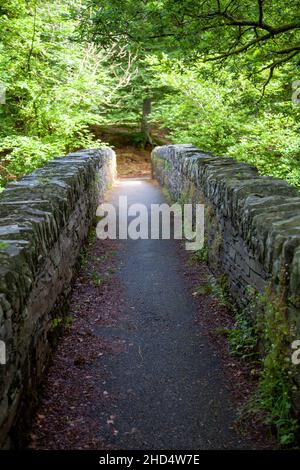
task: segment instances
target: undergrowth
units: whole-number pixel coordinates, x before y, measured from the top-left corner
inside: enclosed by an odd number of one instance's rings
[[[263,350],[258,387],[256,393],[250,401],[248,405],[248,411],[256,412],[262,409],[266,414],[265,423],[275,426],[278,440],[282,446],[289,446],[296,447],[299,434],[299,424],[294,412],[292,398],[292,394],[295,386],[292,376],[291,349],[292,340],[289,326],[287,318],[287,311],[286,302],[279,295],[274,293],[269,286],[262,295],[258,295],[255,304],[258,308],[257,315],[254,328],[255,328],[256,337],[261,339]]]
[[[258,371],[259,378],[256,391],[242,411],[246,416],[256,414],[262,415],[264,423],[271,426],[276,432],[278,441],[281,446],[296,447],[299,431],[299,424],[296,418],[292,401],[292,394],[294,386],[292,375],[290,353],[292,340],[286,314],[286,306],[284,301],[268,287],[263,294],[254,293],[248,306],[243,310],[239,310],[235,316],[235,327],[228,336],[231,350],[233,354],[254,364]]]
[[[253,289],[249,289],[247,296],[250,302],[242,309],[237,307],[232,301],[230,294],[227,276],[223,275],[218,278],[210,276],[206,285],[199,287],[199,294],[212,294],[221,305],[231,310],[235,318],[235,323],[233,328],[226,331],[231,352],[235,356],[250,363],[257,373],[258,379],[256,391],[241,411],[243,421],[256,416],[275,431],[281,447],[297,448],[297,441],[299,437],[299,423],[295,414],[292,398],[296,386],[293,380],[293,375],[291,359],[291,345],[293,340],[288,323],[286,301],[283,297],[273,291],[271,287],[267,287],[264,293],[259,293]]]

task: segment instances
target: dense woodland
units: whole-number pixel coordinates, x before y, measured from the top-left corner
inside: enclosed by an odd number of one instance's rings
[[[125,123],[135,125],[140,122],[142,105],[146,98],[152,101],[151,121],[157,126],[168,130],[170,141],[195,144],[204,150],[234,157],[257,165],[261,173],[287,179],[293,185],[300,186],[300,150],[298,89],[300,48],[300,10],[298,2],[259,0],[194,1],[190,0],[123,0],[67,0],[2,0],[0,8],[0,80],[2,89],[6,89],[6,103],[0,105],[0,162],[1,186],[43,164],[47,159],[81,147],[98,146],[90,129],[91,124]]]

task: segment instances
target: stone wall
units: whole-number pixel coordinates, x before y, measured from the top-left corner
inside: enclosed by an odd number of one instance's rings
[[[75,272],[80,248],[94,220],[98,203],[102,200],[104,192],[113,182],[116,165],[114,152],[109,148],[81,151],[50,161],[42,168],[16,182],[10,183],[0,196],[0,340],[6,345],[6,365],[0,365],[0,447],[18,446],[24,425],[36,400],[38,388],[51,351],[54,321],[63,317],[72,278]]]
[[[300,193],[283,181],[274,178],[259,176],[256,168],[227,157],[218,157],[204,153],[191,145],[170,145],[154,148],[152,155],[154,176],[166,187],[174,201],[205,203],[205,228],[208,247],[208,263],[212,271],[217,275],[225,274],[228,280],[231,295],[242,308],[249,302],[249,287],[256,292],[264,292],[268,285],[283,298],[286,304],[291,336],[296,339],[300,339]],[[299,369],[297,368],[295,381],[300,385]]]

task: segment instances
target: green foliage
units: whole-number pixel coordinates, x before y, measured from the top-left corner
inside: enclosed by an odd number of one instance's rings
[[[259,103],[261,96],[253,81],[249,79],[241,72],[237,74],[226,69],[220,70],[210,65],[199,64],[191,70],[181,63],[179,68],[170,68],[167,61],[165,65],[161,62],[160,71],[156,78],[173,90],[167,93],[151,115],[153,120],[170,129],[170,137],[173,142],[191,143],[206,151],[210,151],[216,154],[232,156],[238,160],[244,161],[255,165],[263,175],[269,175],[284,179],[300,188],[300,158],[299,109],[291,102],[291,88],[288,95],[283,87],[285,78],[283,74],[274,79],[272,85],[268,90],[264,101]]]
[[[53,156],[84,147],[98,146],[89,130],[89,124],[113,122],[137,123],[140,119],[143,100],[149,96],[153,101],[152,120],[170,130],[170,139],[175,142],[191,142],[204,150],[230,156],[256,165],[262,174],[284,178],[295,186],[300,187],[300,165],[299,108],[291,103],[291,83],[298,78],[295,65],[296,55],[292,57],[280,51],[298,37],[298,9],[276,0],[276,7],[267,2],[263,7],[264,23],[258,24],[259,12],[258,5],[251,2],[234,2],[226,10],[224,2],[198,2],[166,0],[146,2],[129,0],[125,2],[103,1],[100,10],[98,2],[74,0],[67,1],[5,0],[0,6],[0,82],[6,86],[6,105],[0,105],[0,185],[41,165]],[[279,36],[275,30],[276,43],[267,40],[246,49],[246,55],[235,55],[220,66],[213,61],[204,63],[199,60],[227,52],[242,39],[235,34],[238,26],[246,43],[271,28],[283,27],[289,20],[296,26]],[[270,66],[277,55],[286,59],[274,69],[263,100],[261,94],[271,68],[262,71],[264,65]],[[136,146],[143,142],[143,134],[136,133]],[[243,25],[235,24],[242,21],[251,22],[246,32]],[[231,25],[226,24],[228,14],[235,18]]]
[[[276,428],[279,443],[283,446],[292,446],[296,444],[299,429],[299,425],[293,411],[292,396],[294,384],[292,378],[290,351],[292,340],[288,323],[285,302],[268,287],[263,295],[253,291],[249,294],[250,302],[244,310],[237,312],[235,316],[236,322],[235,328],[229,332],[229,342],[233,354],[250,361],[258,370],[259,378],[257,391],[244,408],[244,414],[250,414],[264,412],[264,421]]]
[[[291,115],[285,114],[280,112],[276,113],[274,108],[273,112],[262,113],[257,120],[250,124],[243,136],[240,136],[236,143],[228,148],[228,154],[238,159],[255,165],[263,175],[269,175],[284,179],[294,186],[300,187],[300,145],[299,124],[296,113],[291,110]]]
[[[282,0],[270,2],[247,0],[209,0],[201,3],[189,0],[139,0],[128,0],[121,2],[117,0],[102,0],[100,9],[99,0],[89,0],[91,8],[83,10],[83,31],[103,46],[112,41],[131,46],[131,48],[154,52],[163,51],[176,56],[185,57],[187,62],[193,62],[195,58],[200,56],[206,60],[217,61],[239,57],[253,71],[269,68],[271,75],[275,68],[286,62],[296,62],[299,51],[299,40],[300,18],[299,9],[296,3],[287,3]]]
[[[100,286],[103,282],[103,278],[98,272],[94,271],[93,271],[89,273],[89,275],[93,284],[96,286]]]
[[[260,297],[259,302],[261,306],[260,315],[258,315],[256,327],[263,340],[264,351],[265,350],[257,395],[252,402],[254,409],[258,406],[267,412],[267,421],[276,425],[279,442],[283,445],[294,445],[297,434],[299,430],[299,425],[293,413],[293,406],[291,396],[294,384],[292,378],[290,352],[291,343],[292,341],[288,322],[285,302],[268,288],[264,295]]]
[[[196,251],[190,256],[189,260],[189,264],[194,265],[192,264],[196,264],[200,262],[207,262],[208,260],[208,247],[206,242],[202,248]]]
[[[63,322],[63,318],[59,317],[55,318],[53,318],[52,321],[52,327],[53,329],[60,328],[62,326]]]
[[[235,310],[235,307],[232,301],[229,290],[228,278],[225,273],[221,275],[217,277],[217,278],[211,275],[209,278],[209,280],[211,287],[212,291],[212,295],[216,298],[221,306],[228,308],[233,311]]]
[[[8,136],[3,138],[0,142],[0,152],[9,152],[5,159],[5,170],[8,177],[33,171],[37,167],[43,165],[49,158],[49,156],[60,155],[64,149],[63,145],[58,143],[56,144],[44,143],[37,137],[17,136]]]
[[[103,115],[116,98],[116,90],[120,90],[123,85],[115,74],[112,65],[107,65],[108,52],[97,50],[95,46],[86,43],[80,44],[75,41],[77,23],[71,16],[72,8],[80,7],[81,1],[73,0],[69,2],[43,0],[6,0],[0,7],[0,26],[1,30],[0,49],[0,81],[6,88],[6,103],[0,106],[0,185],[11,179],[22,175],[45,163],[48,159],[76,149],[99,146],[100,142],[95,140],[89,129],[89,125],[103,122]]]
[[[220,333],[226,333],[232,353],[243,360],[249,361],[259,378],[257,390],[243,409],[244,420],[247,416],[255,414],[262,416],[265,423],[274,427],[277,432],[278,442],[283,446],[295,446],[299,433],[299,423],[294,413],[292,398],[294,387],[291,368],[291,348],[292,338],[287,318],[286,302],[269,288],[262,295],[251,289],[248,293],[249,304],[243,309],[239,309],[231,303],[228,288],[227,278],[223,276],[217,278],[210,276],[207,283],[197,288],[197,293],[201,295],[211,294],[219,301],[220,305],[230,309],[235,315],[235,325],[233,329],[225,330],[220,329]]]
[[[229,331],[228,338],[231,350],[234,355],[243,359],[255,362],[260,365],[258,342],[257,319],[258,312],[262,315],[261,311],[262,307],[261,302],[258,303],[258,298],[260,299],[255,289],[249,287],[246,294],[247,298],[247,305],[241,309],[236,308],[234,312],[235,322],[234,328]]]
[[[257,348],[257,342],[258,340],[255,327],[253,323],[253,319],[248,315],[248,309],[237,312],[235,316],[235,327],[229,331],[228,335],[228,339],[232,353],[236,356],[244,360],[249,360],[254,361],[258,359],[259,355]]]
[[[61,330],[71,328],[71,327],[73,323],[73,318],[69,316],[65,317],[56,317],[52,319],[52,329],[55,330]]]
[[[229,309],[235,312],[236,308],[232,302],[231,297],[229,292],[228,279],[224,273],[223,275],[216,277],[212,275],[209,275],[206,283],[198,287],[197,293],[201,295],[205,295],[210,294],[217,299],[219,304],[224,307]],[[202,261],[201,257],[202,253],[200,256],[200,261]],[[195,259],[192,258],[192,263]]]

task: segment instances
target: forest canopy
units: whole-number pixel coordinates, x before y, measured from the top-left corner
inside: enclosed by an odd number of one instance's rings
[[[120,2],[116,0],[109,1],[90,0],[87,19],[92,33],[92,39],[105,46],[108,42],[120,42],[150,51],[159,50],[201,58],[212,61],[240,55],[245,52],[249,53],[256,51],[256,61],[267,62],[266,67],[276,67],[295,58],[300,52],[299,38],[300,18],[299,4],[295,2],[288,6],[286,2],[262,0],[222,1],[165,0],[157,1],[127,0]]]
[[[298,2],[286,2],[278,0],[209,1],[189,0],[71,0],[67,1],[15,0],[3,0],[0,7],[0,83],[5,92],[5,103],[0,104],[0,174],[2,187],[6,182],[33,170],[52,157],[79,148],[99,145],[91,130],[91,125],[130,124],[139,126],[143,103],[147,99],[152,101],[151,121],[156,128],[165,129],[170,142],[192,143],[207,151],[222,155],[228,155],[257,165],[261,173],[286,179],[295,186],[300,187],[299,85],[300,35],[300,10]]]

